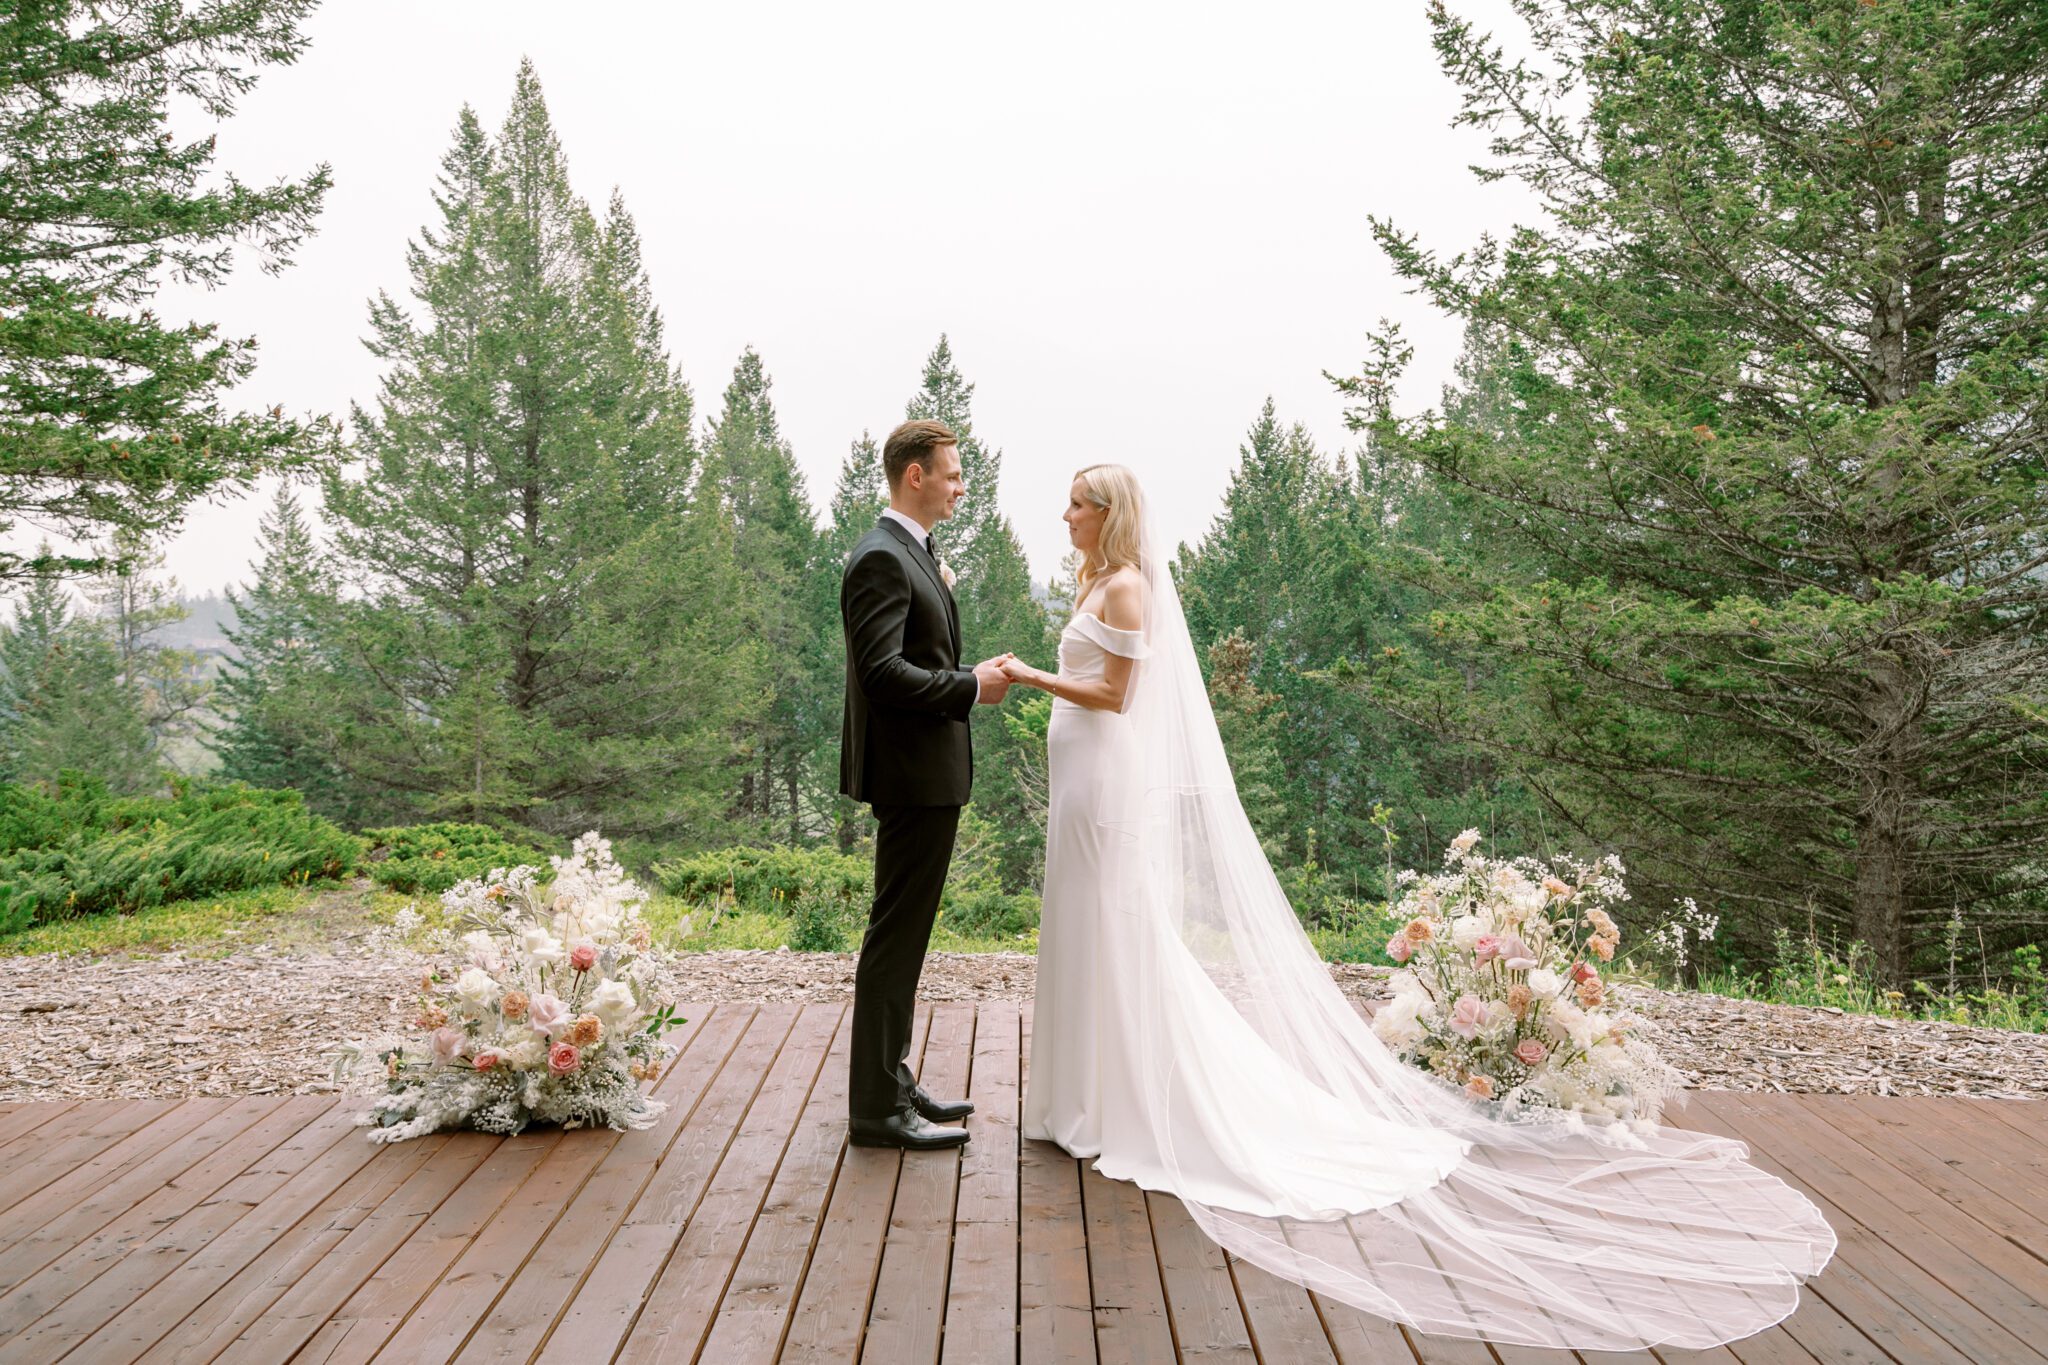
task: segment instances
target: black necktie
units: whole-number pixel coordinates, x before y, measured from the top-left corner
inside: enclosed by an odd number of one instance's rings
[[[936,559],[933,537],[929,534],[925,537],[925,546],[927,553]]]

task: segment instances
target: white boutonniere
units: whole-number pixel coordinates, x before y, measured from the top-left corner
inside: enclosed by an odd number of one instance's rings
[[[949,590],[953,587],[956,581],[956,575],[945,560],[939,558],[937,565],[941,578]]]

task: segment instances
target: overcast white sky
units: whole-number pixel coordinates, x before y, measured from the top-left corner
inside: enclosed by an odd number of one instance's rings
[[[379,367],[361,345],[367,301],[378,288],[404,292],[403,246],[430,217],[432,176],[465,101],[496,130],[522,54],[535,60],[578,192],[598,206],[616,185],[639,223],[672,354],[710,411],[743,345],[760,350],[815,505],[824,505],[849,440],[899,421],[925,356],[943,331],[976,390],[975,430],[1005,453],[1000,497],[1042,582],[1067,548],[1059,514],[1075,467],[1116,459],[1138,470],[1174,539],[1196,539],[1215,514],[1242,436],[1267,394],[1330,449],[1351,443],[1323,370],[1352,372],[1377,317],[1398,317],[1419,347],[1403,406],[1432,404],[1458,350],[1458,328],[1403,292],[1367,235],[1367,214],[1389,215],[1451,250],[1531,212],[1515,186],[1480,187],[1465,167],[1483,155],[1483,136],[1449,129],[1456,93],[1435,67],[1420,3],[1036,4],[531,3],[527,0],[332,0],[312,20],[310,52],[298,66],[272,69],[220,136],[220,165],[260,181],[330,162],[336,182],[315,235],[279,278],[246,267],[212,295],[165,294],[161,312],[218,319],[228,334],[260,337],[262,362],[240,401],[335,414],[374,395]],[[170,567],[191,590],[244,578],[263,496],[197,509],[170,548]],[[1504,3],[1455,6],[1509,32]]]

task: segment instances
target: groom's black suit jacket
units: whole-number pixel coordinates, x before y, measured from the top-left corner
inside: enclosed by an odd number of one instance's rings
[[[840,791],[853,799],[882,804],[963,805],[969,800],[973,771],[969,719],[979,694],[979,681],[971,669],[961,670],[958,611],[933,559],[908,528],[887,515],[854,546],[842,576],[841,604],[848,665],[842,733]]]

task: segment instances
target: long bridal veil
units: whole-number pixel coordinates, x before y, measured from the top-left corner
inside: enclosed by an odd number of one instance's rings
[[[1742,1142],[1681,1129],[1568,1124],[1540,1110],[1507,1119],[1394,1057],[1337,988],[1288,904],[1239,801],[1172,577],[1148,515],[1143,540],[1146,651],[1126,698],[1129,761],[1095,799],[1106,837],[1104,914],[1122,914],[1129,960],[1104,965],[1116,974],[1141,1119],[1170,1186],[1208,1235],[1237,1256],[1330,1297],[1419,1330],[1508,1344],[1618,1351],[1661,1345],[1703,1349],[1766,1328],[1794,1310],[1801,1284],[1832,1258],[1835,1233],[1803,1194],[1749,1162]],[[1218,1169],[1238,1172],[1260,1197],[1240,1198]]]

